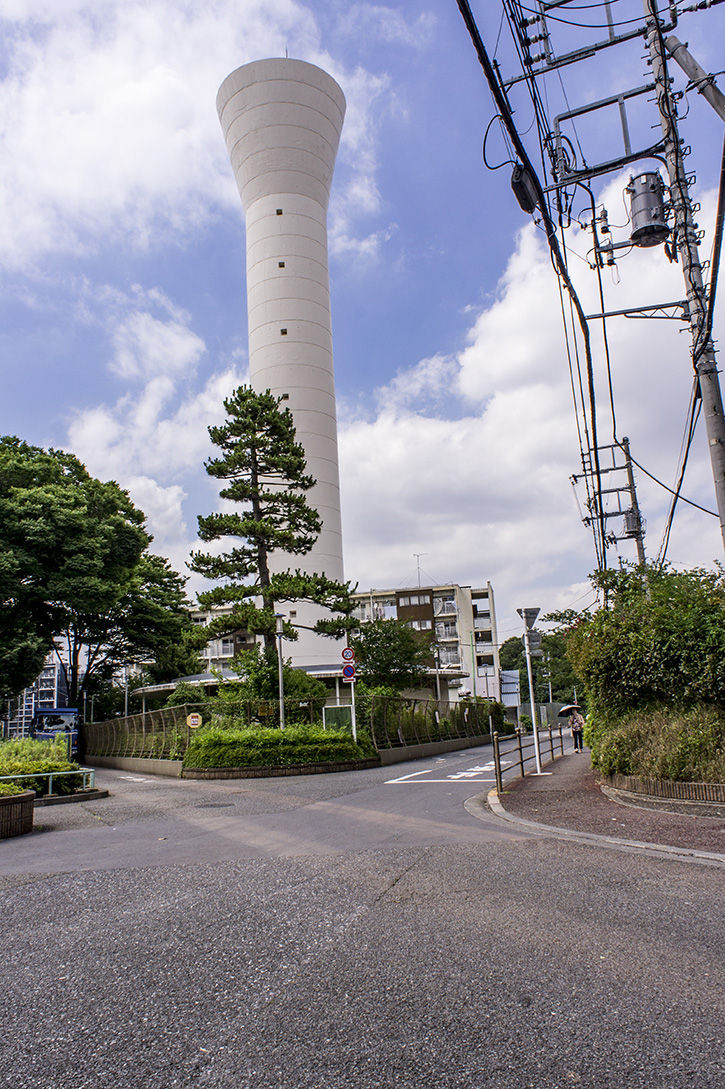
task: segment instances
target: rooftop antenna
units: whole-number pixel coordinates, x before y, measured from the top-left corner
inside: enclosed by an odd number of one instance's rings
[[[417,579],[418,589],[421,585],[421,572],[420,559],[422,555],[427,555],[427,553],[415,553],[413,554],[417,561]]]

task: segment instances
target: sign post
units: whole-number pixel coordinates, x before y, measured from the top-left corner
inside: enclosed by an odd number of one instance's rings
[[[351,689],[351,717],[353,740],[357,742],[356,716],[355,699],[355,667],[354,663],[355,657],[354,650],[349,647],[345,647],[341,652],[341,656],[343,660],[342,675],[345,682],[350,683]]]

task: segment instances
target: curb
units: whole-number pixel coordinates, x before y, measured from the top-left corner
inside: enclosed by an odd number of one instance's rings
[[[464,806],[468,813],[480,820],[486,820],[484,813],[493,815],[498,818],[532,833],[540,835],[554,835],[568,841],[635,852],[641,852],[655,856],[664,856],[673,860],[720,866],[725,865],[725,855],[721,854],[651,843],[620,839],[613,837],[542,824],[514,816],[505,810],[499,798],[497,789],[493,789],[486,794],[479,794],[465,802]]]
[[[37,798],[34,803],[35,808],[41,807],[66,804],[86,802],[108,797],[110,792],[106,789],[95,789],[71,795],[48,796]]]

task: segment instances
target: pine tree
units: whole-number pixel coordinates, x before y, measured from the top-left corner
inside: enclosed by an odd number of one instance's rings
[[[293,556],[309,554],[321,530],[321,520],[305,497],[316,481],[306,473],[305,449],[297,442],[292,415],[269,390],[260,394],[243,385],[224,401],[227,418],[222,425],[209,427],[210,438],[222,453],[204,463],[208,474],[229,483],[220,489],[220,497],[242,508],[198,517],[200,540],[208,542],[232,538],[238,543],[222,554],[194,552],[188,567],[210,579],[223,580],[222,584],[199,595],[199,603],[205,608],[225,607],[225,614],[214,618],[206,632],[214,637],[242,629],[263,635],[267,649],[274,645],[276,604],[285,601],[311,601],[327,608],[332,613],[350,615],[349,584],[332,581],[324,575],[289,571],[270,573],[269,557],[272,552]],[[336,618],[319,623],[318,630],[323,634],[339,634],[344,630]],[[285,637],[295,639],[298,635],[290,625],[285,623]]]

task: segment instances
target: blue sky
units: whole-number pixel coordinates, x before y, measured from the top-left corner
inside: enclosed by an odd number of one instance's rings
[[[502,637],[519,630],[516,606],[538,604],[543,610],[591,600],[586,579],[595,562],[590,536],[581,524],[568,477],[580,468],[556,285],[539,233],[511,195],[508,168],[488,172],[481,161],[482,135],[495,110],[454,0],[378,4],[287,0],[124,0],[0,0],[0,199],[2,432],[76,452],[96,476],[118,479],[148,516],[156,547],[181,570],[195,539],[196,514],[214,509],[217,493],[201,467],[209,449],[206,426],[220,418],[222,397],[247,376],[243,216],[214,108],[217,87],[232,69],[250,60],[285,54],[317,63],[336,77],[347,97],[348,109],[330,205],[330,258],[346,573],[363,588],[415,583],[418,552],[424,581],[494,582]],[[687,335],[670,322],[610,323],[619,432],[630,436],[634,457],[671,485],[675,478],[690,381]],[[697,171],[704,258],[709,255],[723,125],[694,92],[681,102],[683,137],[693,147],[687,168]],[[551,112],[644,81],[640,41],[546,82]],[[660,249],[628,255],[604,278],[611,308],[682,296],[681,280]],[[683,506],[674,525],[669,555],[676,563],[710,565],[722,552],[715,519]],[[683,18],[677,32],[709,72],[725,69],[725,6]],[[667,494],[639,473],[639,497],[648,525],[647,550],[656,552],[668,506]],[[711,476],[702,424],[690,459],[685,494],[712,508]],[[613,224],[624,226],[624,174],[597,183]],[[613,129],[591,122],[573,134],[589,157],[616,140]],[[491,53],[498,37],[502,6],[478,1],[472,7]],[[590,311],[596,309],[596,283],[584,260],[573,259],[579,289]],[[634,132],[646,134],[655,120],[651,107],[631,114]],[[505,28],[498,45],[504,72],[517,70]],[[616,18],[639,18],[640,0],[616,0]],[[532,111],[522,96],[513,94],[520,130],[529,129]],[[571,247],[585,257],[589,236],[575,228]],[[494,125],[488,156],[508,157]],[[579,32],[561,24],[561,51]],[[672,67],[678,89],[687,81]]]

